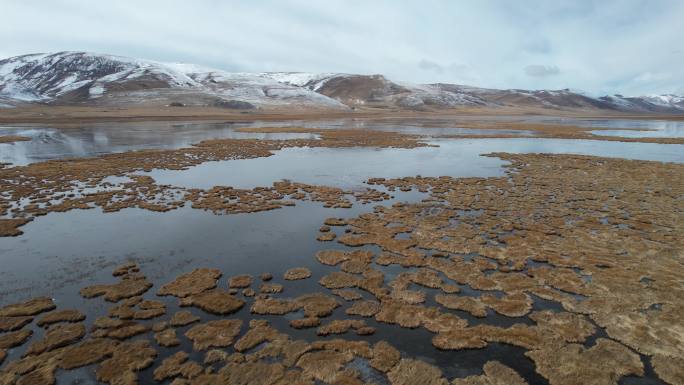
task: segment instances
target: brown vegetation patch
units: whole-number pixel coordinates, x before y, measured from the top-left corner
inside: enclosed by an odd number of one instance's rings
[[[112,284],[104,284],[89,286],[80,290],[80,294],[86,298],[90,298],[104,296],[105,300],[112,302],[117,302],[123,299],[141,295],[147,291],[152,287],[152,283],[142,276],[128,277],[124,276],[118,283]]]
[[[15,317],[32,316],[47,311],[55,309],[56,306],[51,298],[43,297],[39,297],[19,303],[3,306],[5,307],[0,308],[0,317]]]
[[[21,345],[29,339],[33,333],[31,330],[27,329],[11,332],[0,335],[0,349],[8,349],[17,346]]]
[[[97,380],[111,385],[136,385],[138,382],[136,373],[152,365],[157,354],[155,350],[151,348],[147,340],[140,340],[118,345],[110,358],[102,362],[96,370],[96,374]]]
[[[353,301],[358,300],[364,298],[361,294],[356,291],[349,289],[334,289],[336,290],[332,290],[333,294],[340,296],[342,298],[347,301]]]
[[[327,383],[333,383],[345,365],[353,360],[354,355],[349,352],[341,352],[330,350],[323,350],[319,351],[306,353],[300,357],[296,365],[301,368],[307,376],[309,375],[317,380]]]
[[[205,350],[214,347],[227,347],[231,345],[240,332],[242,325],[242,320],[237,320],[225,319],[221,320],[211,321],[197,325],[188,330],[185,334],[187,338],[193,341],[193,348],[196,350]]]
[[[527,382],[514,370],[504,365],[497,361],[488,361],[483,367],[484,374],[482,375],[454,379],[451,384],[454,385],[500,385],[504,384],[511,385],[527,385]]]
[[[671,385],[684,384],[684,357],[670,357],[658,354],[652,357],[652,363],[654,371],[660,379]]]
[[[213,314],[224,315],[230,314],[236,312],[244,306],[245,302],[222,289],[212,289],[214,290],[205,291],[182,298],[180,302],[180,306],[194,306]]]
[[[12,143],[22,141],[31,141],[30,137],[15,135],[0,135],[0,144],[5,143]]]
[[[191,312],[183,310],[185,311],[179,311],[174,314],[169,321],[169,325],[173,327],[180,327],[188,325],[195,322],[199,322],[200,318],[194,315]]]
[[[345,272],[353,274],[360,274],[366,271],[369,267],[369,263],[365,261],[357,260],[349,260],[344,262],[340,265],[340,269]]]
[[[575,342],[579,343],[584,342],[586,338],[594,334],[596,330],[593,324],[582,315],[565,312],[542,311],[531,313],[528,317],[535,321],[540,329],[544,330],[544,333],[554,334],[560,337],[566,342]]]
[[[297,298],[296,301],[303,310],[306,317],[325,317],[332,314],[333,310],[342,305],[333,297],[320,293],[314,293],[312,294],[304,295]]]
[[[266,341],[272,341],[278,338],[283,338],[277,330],[271,327],[267,320],[250,320],[249,329],[234,345],[235,351],[242,352],[249,350],[258,345]]]
[[[476,297],[463,296],[459,295],[451,295],[439,294],[435,296],[435,301],[448,309],[465,311],[476,317],[486,317],[487,313],[487,306]]]
[[[250,309],[251,313],[265,315],[267,314],[272,315],[281,315],[296,311],[302,307],[299,304],[292,300],[273,298],[257,298]]]
[[[221,277],[222,273],[217,269],[199,268],[178,277],[172,282],[166,284],[161,287],[157,294],[162,296],[171,295],[182,298],[208,290],[215,288],[217,284],[217,280]]]
[[[156,333],[160,332],[168,328],[169,328],[169,322],[167,321],[158,321],[160,322],[156,322],[152,325],[151,330]]]
[[[233,384],[256,385],[284,385],[289,382],[283,380],[285,375],[285,369],[283,365],[279,363],[251,362],[230,362],[215,374],[205,374],[196,378],[194,382],[198,384]],[[296,382],[291,383],[296,384]]]
[[[18,316],[16,317],[0,317],[0,332],[14,331],[19,329],[33,321],[33,317],[29,316]]]
[[[320,326],[317,331],[317,335],[326,336],[332,334],[343,334],[352,329],[356,330],[367,327],[363,320],[355,320],[347,319],[345,320],[333,320],[324,325]]]
[[[179,377],[187,379],[191,379],[196,377],[203,372],[203,367],[199,364],[193,361],[188,361],[188,353],[181,351],[163,360],[161,364],[155,369],[153,374],[154,380],[160,382],[172,378]]]
[[[288,270],[284,273],[284,279],[287,280],[298,280],[305,279],[311,277],[311,272],[308,268],[302,267],[295,267],[297,268],[292,268]]]
[[[168,328],[163,330],[156,332],[154,336],[155,341],[161,346],[168,347],[176,346],[180,345],[181,341],[177,338],[176,329]]]
[[[410,328],[415,328],[421,326],[425,320],[432,318],[440,312],[435,308],[429,308],[419,305],[408,304],[397,300],[392,299],[382,301],[380,311],[375,315],[375,319],[379,322],[393,324],[397,324],[403,327]]]
[[[85,320],[85,315],[79,311],[74,309],[69,309],[65,310],[62,310],[50,312],[39,318],[36,324],[39,326],[44,326],[49,325],[60,322],[79,322]]]
[[[121,320],[108,317],[98,317],[93,323],[93,330],[104,329],[106,329],[118,327],[125,323],[125,322]]]
[[[0,237],[18,236],[24,233],[18,228],[30,222],[30,219],[24,218],[16,218],[10,219],[0,218]],[[2,206],[0,206],[0,214],[2,214],[3,210]]]
[[[68,323],[55,325],[49,328],[42,339],[30,345],[25,354],[26,355],[36,355],[48,351],[75,343],[83,337],[86,333],[86,327],[81,323],[74,324]]]
[[[327,241],[331,241],[335,239],[336,238],[336,234],[333,232],[322,232],[321,234],[320,232],[316,239],[319,241],[323,241],[323,242]]]
[[[253,279],[251,275],[240,275],[232,277],[229,280],[229,287],[232,288],[245,288],[249,287],[252,283]]]
[[[150,330],[149,327],[143,324],[130,321],[126,321],[121,324],[113,328],[107,329],[101,329],[101,337],[108,337],[120,340],[124,340],[132,337],[138,335],[146,333]],[[91,334],[96,337],[95,333]]]
[[[291,320],[289,323],[290,327],[297,329],[301,329],[310,328],[316,327],[320,325],[320,318],[316,317],[305,317],[307,318],[297,319]]]
[[[166,307],[164,303],[156,300],[144,300],[140,296],[127,298],[109,310],[109,316],[127,320],[131,319],[144,320],[155,318],[165,314],[166,312]]]
[[[372,317],[380,311],[380,304],[378,301],[368,300],[354,302],[350,307],[345,310],[345,313],[349,315],[356,315],[366,317]]]
[[[482,302],[497,313],[510,317],[520,317],[529,313],[532,308],[532,300],[527,294],[520,292],[507,295],[502,298],[498,298],[492,295],[484,295],[480,297]]]
[[[59,365],[60,368],[69,370],[93,364],[99,362],[112,355],[119,343],[119,342],[109,339],[97,339],[88,339],[78,344],[69,346],[62,355]]]
[[[347,224],[346,220],[345,220],[342,218],[327,218],[326,220],[325,218],[324,224],[328,226],[346,226]]]
[[[261,285],[260,285],[259,289],[260,293],[273,294],[281,293],[283,290],[283,286],[282,284],[272,283],[265,283]]]
[[[401,359],[397,365],[388,372],[388,378],[392,385],[448,385],[448,381],[443,376],[441,370],[434,366],[419,360],[411,359]]]
[[[370,361],[370,366],[384,373],[388,372],[391,369],[399,362],[401,355],[399,351],[388,343],[384,341],[380,341],[373,346],[373,357]]]
[[[319,281],[319,283],[329,289],[335,289],[350,288],[357,287],[361,283],[361,279],[354,275],[348,273],[342,272],[334,272],[322,277]]]
[[[251,308],[251,312],[257,314],[262,314],[281,315],[301,310],[303,310],[306,317],[324,317],[330,315],[334,309],[340,306],[340,303],[333,297],[320,293],[314,293],[301,296],[295,299],[261,298],[256,299]]]
[[[348,272],[360,273],[364,271],[367,265],[372,261],[373,253],[367,250],[363,250],[345,251],[332,249],[330,250],[322,250],[316,253],[316,258],[319,262],[327,265],[334,266],[343,263],[342,269]]]
[[[600,338],[595,345],[588,349],[578,344],[570,344],[559,348],[552,346],[525,353],[536,363],[536,371],[554,384],[566,385],[581,383],[590,383],[600,385],[616,385],[620,378],[627,375],[643,376],[644,372],[643,365],[639,356],[617,342]]]

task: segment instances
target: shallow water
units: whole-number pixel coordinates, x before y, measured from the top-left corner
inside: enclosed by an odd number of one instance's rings
[[[438,146],[409,149],[380,148],[367,148],[334,149],[328,148],[289,148],[278,151],[271,157],[244,160],[207,162],[183,171],[155,170],[145,174],[153,177],[160,184],[197,188],[209,188],[218,185],[240,188],[252,188],[258,186],[270,186],[273,181],[284,179],[311,184],[320,184],[348,188],[360,187],[367,178],[376,177],[393,178],[418,175],[427,176],[484,177],[504,175],[500,158],[480,156],[494,152],[527,153],[564,153],[684,163],[684,145],[672,145],[581,140],[543,139],[473,139],[429,141]]]
[[[684,121],[647,120],[602,120],[598,121],[586,121],[586,126],[594,127],[611,128],[611,130],[599,130],[591,131],[592,134],[598,135],[615,136],[633,138],[652,137],[656,138],[669,137],[684,137]],[[618,128],[630,128],[634,130],[621,130]]]
[[[112,123],[95,124],[77,128],[0,126],[0,135],[17,135],[30,137],[31,141],[26,141],[0,144],[0,162],[23,165],[46,160],[79,157],[89,157],[113,153],[144,149],[173,149],[186,147],[204,140],[218,138],[284,140],[289,139],[318,139],[317,134],[299,133],[248,133],[236,132],[235,128],[245,126],[245,124],[222,123],[224,124],[198,123],[147,122],[134,124]]]
[[[582,127],[599,128],[605,128],[605,130],[594,130],[589,132],[595,135],[624,137],[631,138],[642,138],[651,137],[655,138],[678,137],[684,137],[684,121],[665,120],[629,119],[580,119],[565,118],[561,119],[551,119],[541,120],[550,123],[557,123],[575,125]]]
[[[239,128],[252,127],[298,127],[332,129],[338,128],[353,129],[368,129],[382,131],[390,131],[429,136],[491,134],[491,130],[470,129],[453,127],[425,127],[414,122],[400,123],[369,121],[350,119],[323,121],[229,122],[216,123],[198,122],[179,123],[173,122],[100,123],[74,127],[19,125],[21,126],[0,126],[0,135],[17,135],[31,137],[30,141],[0,144],[0,163],[9,163],[15,165],[24,165],[45,160],[78,157],[90,157],[104,154],[152,148],[159,149],[173,149],[185,147],[203,140],[219,138],[282,140],[289,139],[317,139],[319,135],[306,133],[248,133],[235,131]],[[497,131],[502,134],[527,136],[531,135],[533,131],[513,130]]]

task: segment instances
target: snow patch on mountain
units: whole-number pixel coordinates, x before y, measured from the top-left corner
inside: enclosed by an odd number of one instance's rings
[[[677,108],[684,109],[684,97],[671,94],[667,94],[663,95],[650,95],[644,96],[641,98],[650,102],[650,103],[665,107],[673,107]]]
[[[0,96],[18,100],[46,102],[92,99],[100,100],[117,93],[129,97],[136,93],[149,99],[151,88],[160,94],[179,95],[175,90],[199,94],[202,100],[213,97],[218,100],[214,102],[219,104],[233,99],[263,106],[298,105],[309,107],[348,108],[341,103],[303,87],[285,84],[258,74],[232,73],[187,63],[166,63],[115,56],[78,52],[62,52],[54,54],[25,55],[0,61]]]
[[[290,85],[307,88],[313,91],[317,91],[329,80],[336,77],[340,77],[351,76],[347,74],[337,73],[315,73],[293,72],[264,72],[257,75],[272,79],[278,82]]]

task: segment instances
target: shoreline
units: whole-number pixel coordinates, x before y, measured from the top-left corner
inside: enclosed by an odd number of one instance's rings
[[[256,121],[343,119],[405,119],[409,118],[432,119],[473,119],[509,117],[513,118],[550,117],[582,119],[626,119],[684,121],[684,115],[656,114],[626,114],[617,112],[611,113],[585,111],[511,108],[464,108],[434,111],[405,111],[370,109],[351,111],[321,110],[267,110],[255,112],[235,111],[215,108],[195,107],[143,107],[121,108],[86,107],[64,106],[42,106],[38,107],[19,107],[0,110],[0,125],[19,124],[69,124],[111,122],[178,121]]]

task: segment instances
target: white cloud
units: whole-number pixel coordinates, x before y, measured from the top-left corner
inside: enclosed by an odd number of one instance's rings
[[[552,2],[543,0],[425,1],[376,0],[370,2],[358,0],[258,0],[246,2],[160,0],[100,2],[81,0],[37,0],[33,1],[4,1],[0,15],[1,55],[6,56],[35,52],[67,50],[86,50],[159,60],[192,62],[237,71],[296,71],[382,73],[393,79],[414,82],[452,82],[502,88],[574,88],[596,93],[600,92],[629,94],[678,92],[684,83],[684,68],[681,64],[681,37],[684,33],[684,0],[592,0]],[[634,79],[645,73],[672,75],[669,79],[641,83]],[[550,66],[551,71],[531,71],[553,76],[533,76],[524,68],[536,65]]]
[[[560,74],[560,71],[558,67],[554,65],[529,65],[524,68],[524,72],[529,76],[534,77],[543,77],[552,76]]]
[[[643,73],[638,75],[634,80],[637,82],[652,82],[657,81],[668,80],[672,79],[673,75],[670,73],[659,73],[645,72]]]

